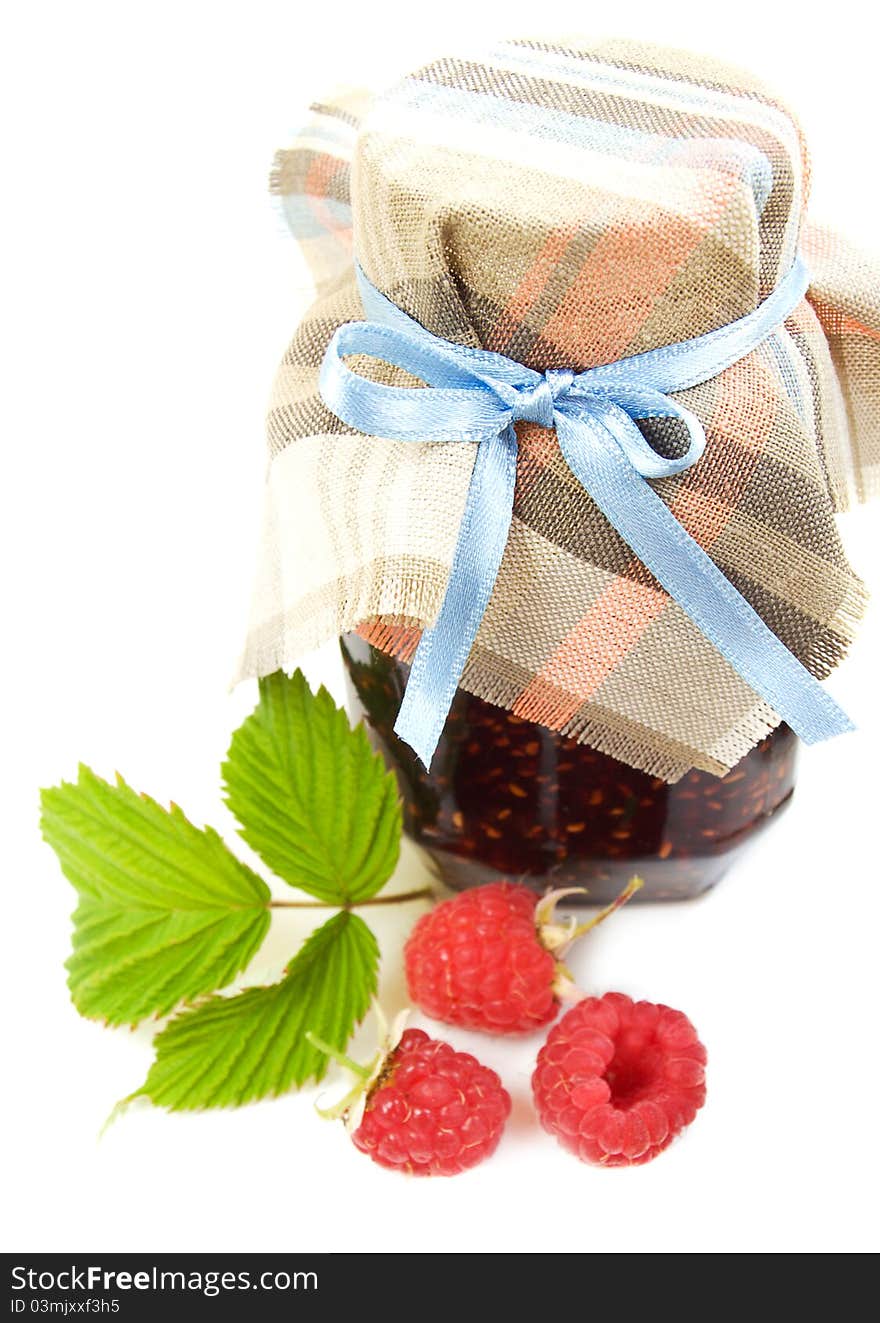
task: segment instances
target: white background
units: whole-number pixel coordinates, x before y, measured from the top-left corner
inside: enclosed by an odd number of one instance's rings
[[[253,689],[226,690],[242,635],[257,539],[263,468],[262,420],[271,377],[305,296],[304,273],[268,202],[265,174],[308,101],[341,81],[376,80],[441,51],[463,24],[489,37],[533,32],[533,4],[446,0],[439,6],[339,0],[331,7],[262,2],[18,4],[2,45],[3,148],[3,576],[3,914],[6,1248],[19,1250],[710,1251],[863,1251],[876,1245],[877,774],[880,625],[875,608],[854,655],[831,685],[860,723],[859,732],[806,755],[795,808],[718,892],[688,907],[628,909],[581,949],[574,968],[589,990],[619,989],[679,1006],[694,1019],[711,1053],[709,1103],[685,1139],[648,1168],[607,1172],[581,1167],[535,1127],[527,1082],[538,1042],[510,1044],[455,1033],[454,1040],[501,1070],[516,1100],[513,1120],[498,1156],[473,1173],[450,1181],[418,1182],[381,1171],[351,1148],[341,1130],[314,1117],[311,1093],[232,1112],[182,1117],[135,1109],[96,1142],[111,1103],[141,1083],[151,1055],[146,1033],[110,1032],[76,1017],[63,976],[73,895],[37,834],[37,788],[71,775],[80,757],[233,834],[220,802],[218,766],[231,730],[252,706]],[[853,4],[835,3],[820,27],[787,18],[792,8],[742,0],[733,7],[700,3],[615,5],[616,30],[703,48],[754,65],[799,105],[814,147],[814,212],[871,244],[880,202],[876,171],[876,54]],[[872,510],[845,521],[855,564],[877,591],[880,560]],[[386,1000],[401,997],[396,952],[414,909],[375,915],[387,959]],[[278,921],[250,979],[273,979],[301,936],[289,914]],[[554,31],[578,30],[584,5],[556,0]],[[339,669],[331,648],[306,669],[337,686]]]

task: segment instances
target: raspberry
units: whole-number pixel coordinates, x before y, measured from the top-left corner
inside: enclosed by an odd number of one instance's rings
[[[574,989],[567,971],[557,957],[564,955],[575,939],[595,926],[643,885],[635,878],[616,901],[585,924],[561,924],[553,920],[554,905],[567,891],[553,893],[540,901],[528,887],[504,881],[473,888],[443,902],[417,921],[405,946],[405,965],[410,997],[428,1016],[452,1024],[499,1034],[527,1033],[551,1021],[559,1011],[560,999]]]
[[[362,1121],[352,1136],[354,1144],[380,1165],[421,1175],[453,1175],[476,1165],[495,1151],[512,1103],[497,1074],[479,1063],[473,1056],[455,1051],[448,1043],[430,1038],[421,1030],[406,1030],[396,1050],[389,1057],[385,1071],[369,1095]]]
[[[380,1165],[415,1175],[453,1175],[476,1166],[496,1150],[512,1103],[497,1074],[479,1063],[473,1056],[455,1051],[448,1043],[431,1038],[421,1030],[411,1029],[404,1031],[396,1046],[390,1046],[391,1039],[369,1069],[360,1067],[335,1053],[311,1034],[309,1040],[364,1078],[360,1086],[327,1115],[344,1115],[355,1146]]]
[[[600,998],[590,997],[578,1003],[554,1026],[540,1052],[531,1084],[541,1125],[582,1161],[610,1166],[643,1164],[658,1156],[693,1119],[705,1100],[704,1066],[708,1055],[684,1013],[644,1001],[636,1002],[620,993],[609,993]]]

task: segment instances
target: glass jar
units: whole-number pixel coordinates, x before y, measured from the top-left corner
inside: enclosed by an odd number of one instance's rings
[[[793,790],[798,739],[786,725],[779,726],[722,778],[694,770],[672,785],[458,690],[429,773],[393,731],[409,668],[349,633],[341,641],[353,714],[364,718],[371,740],[397,774],[403,799],[405,832],[430,853],[445,884],[457,890],[503,877],[527,882],[537,890],[571,886],[588,887],[587,903],[608,903],[636,872],[646,883],[635,900],[678,900],[696,896],[716,883],[755,834],[788,803]]]

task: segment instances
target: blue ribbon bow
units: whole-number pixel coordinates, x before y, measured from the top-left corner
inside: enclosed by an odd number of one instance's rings
[[[320,375],[320,393],[329,410],[360,432],[399,441],[479,443],[444,601],[434,627],[423,630],[395,728],[428,768],[493,589],[511,524],[517,460],[516,421],[526,421],[554,430],[567,465],[626,543],[738,673],[808,745],[852,728],[852,723],[821,685],[782,643],[685,530],[646,480],[677,474],[693,465],[703,453],[706,437],[699,419],[669,395],[709,380],[753,350],[784,321],[805,294],[810,278],[800,258],[774,292],[752,313],[717,331],[581,372],[554,370],[540,373],[497,353],[460,346],[429,333],[377,290],[358,267],[358,278],[367,321],[341,325],[327,348]],[[429,388],[389,387],[352,373],[343,360],[353,354],[367,355],[407,370]],[[684,425],[687,448],[673,459],[656,452],[636,424],[647,418],[674,418]]]

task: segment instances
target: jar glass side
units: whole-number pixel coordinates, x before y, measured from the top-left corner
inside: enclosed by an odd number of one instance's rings
[[[646,884],[636,898],[644,902],[695,897],[719,881],[741,851],[789,801],[794,786],[798,740],[788,727],[780,725],[723,778],[695,770],[673,785],[458,690],[429,773],[393,731],[409,668],[351,633],[341,639],[351,710],[364,720],[371,740],[397,774],[403,800],[405,832],[429,852],[445,884],[458,890],[502,877],[524,880],[535,888],[576,886],[589,888],[588,903],[608,903],[637,871]]]

